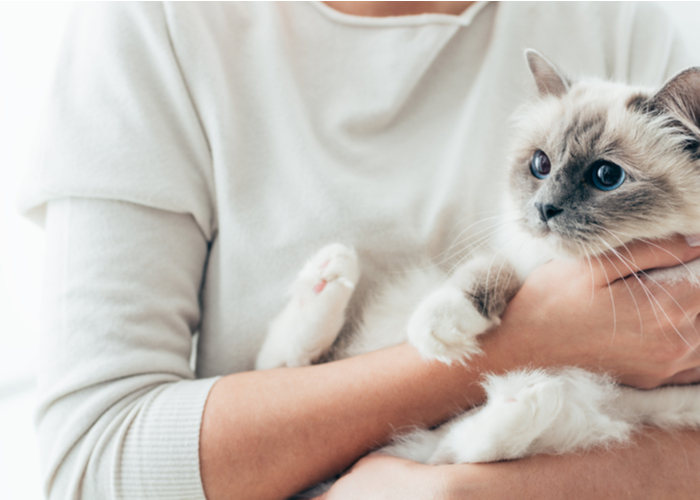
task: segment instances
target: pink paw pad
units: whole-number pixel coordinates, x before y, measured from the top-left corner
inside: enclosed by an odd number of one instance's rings
[[[328,281],[322,280],[321,281],[314,285],[313,289],[312,289],[314,293],[319,294],[322,292],[325,287]]]

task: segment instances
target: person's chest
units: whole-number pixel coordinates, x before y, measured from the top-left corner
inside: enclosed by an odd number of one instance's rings
[[[218,232],[212,246],[203,289],[203,307],[198,370],[201,376],[251,369],[268,324],[286,300],[285,292],[306,259],[322,246],[337,241],[356,247],[364,273],[356,295],[362,301],[379,282],[419,259],[443,260],[446,250],[457,252],[480,229],[471,223],[496,214],[505,176],[507,119],[518,92],[493,83],[486,58],[494,11],[481,12],[485,19],[470,26],[425,26],[392,30],[360,30],[330,25],[327,19],[295,15],[295,10],[280,10],[260,21],[237,22],[241,32],[225,45],[231,49],[201,50],[206,63],[188,65],[184,72],[207,71],[191,87],[211,148],[215,182]]]

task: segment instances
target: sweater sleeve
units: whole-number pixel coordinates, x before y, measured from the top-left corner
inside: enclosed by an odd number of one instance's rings
[[[38,429],[46,491],[50,499],[96,499],[121,498],[204,499],[199,469],[199,430],[204,403],[215,378],[195,380],[190,363],[192,337],[200,318],[198,295],[207,253],[207,243],[193,217],[120,201],[66,198],[49,202],[46,226],[48,251],[45,292],[45,313],[40,355]]]
[[[77,5],[66,30],[49,101],[39,135],[39,147],[20,207],[31,219],[43,223],[47,201],[67,196],[122,200],[173,212],[191,214],[206,237],[210,239],[215,230],[215,198],[209,145],[174,51],[163,6],[157,3],[127,2],[108,2]]]
[[[199,429],[204,402],[215,379],[196,380],[189,362],[193,335],[200,322],[199,296],[208,248],[217,228],[209,146],[174,52],[162,4],[117,2],[78,5],[67,28],[41,135],[35,169],[21,203],[25,213],[47,228],[47,259],[37,421],[46,491],[50,499],[105,498],[203,498],[198,459]]]

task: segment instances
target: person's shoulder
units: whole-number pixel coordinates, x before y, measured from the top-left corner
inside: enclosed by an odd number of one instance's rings
[[[202,21],[214,26],[225,26],[229,28],[254,23],[267,19],[279,13],[280,7],[274,2],[166,2],[162,4],[169,22],[184,23],[196,23]]]
[[[678,30],[663,6],[652,2],[505,2],[499,6],[500,30],[521,50],[525,48],[535,48],[569,72],[571,77],[584,76],[596,76],[647,85],[657,85],[658,79],[667,74],[669,66],[679,66],[669,60],[683,60],[678,54],[683,50],[678,40]]]
[[[155,25],[166,25],[173,22],[180,23],[186,22],[195,23],[202,21],[217,24],[243,23],[269,16],[278,10],[271,2],[79,2],[74,6],[73,17],[80,19],[86,19],[93,27],[113,27],[131,30],[137,29],[146,30],[150,29]]]
[[[539,18],[543,20],[563,20],[567,18],[580,21],[596,19],[601,22],[613,24],[622,18],[634,16],[636,12],[642,12],[665,16],[665,10],[655,2],[504,2],[499,4],[499,10],[516,13],[525,19]]]
[[[146,20],[163,19],[163,4],[156,2],[77,2],[73,8],[73,16],[80,19],[87,19],[92,26],[99,26],[138,25]]]
[[[661,27],[672,27],[673,25],[665,8],[656,2],[505,2],[499,5],[499,9],[507,17],[523,25],[529,25],[533,31],[548,30],[558,25],[563,26],[575,23],[583,29],[602,29],[612,36],[621,30],[626,30],[630,24],[653,26],[657,29]]]

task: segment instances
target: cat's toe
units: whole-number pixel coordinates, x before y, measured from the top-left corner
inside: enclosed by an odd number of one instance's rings
[[[436,359],[448,363],[467,360],[472,356],[480,352],[476,338],[480,334],[492,327],[495,323],[481,315],[459,289],[452,287],[444,287],[435,291],[424,300],[417,309],[411,319],[408,326],[408,341],[417,348],[423,357],[430,359]]]
[[[336,281],[337,283],[352,289],[357,283],[360,274],[357,256],[355,250],[339,244],[332,245],[328,257],[321,270],[321,278],[327,282]]]
[[[310,287],[315,294],[319,294],[325,290],[329,282],[353,290],[359,278],[360,273],[357,255],[353,248],[337,243],[328,245],[317,252],[315,256],[307,262],[300,274],[299,279],[304,287]]]
[[[550,375],[544,372],[535,370],[530,372],[519,372],[501,377],[490,377],[485,385],[489,401],[484,410],[495,413],[508,412],[517,425],[530,425],[526,421],[537,419],[552,419],[559,414],[566,400],[566,387],[561,378]]]

